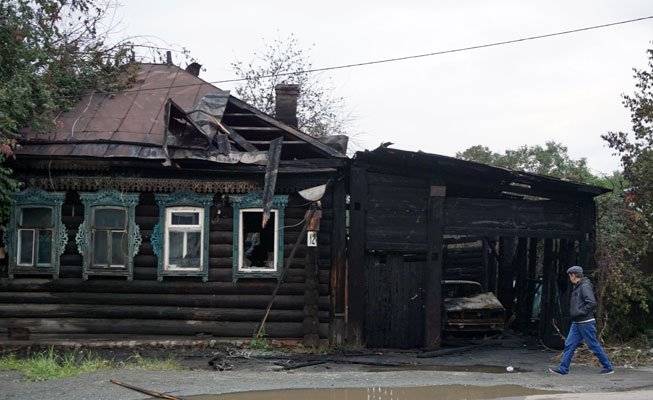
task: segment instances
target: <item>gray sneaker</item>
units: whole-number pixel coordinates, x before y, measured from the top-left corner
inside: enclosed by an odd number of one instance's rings
[[[559,368],[549,368],[548,371],[552,373],[554,373],[560,375],[566,375],[566,373],[561,371]]]
[[[613,374],[615,372],[614,369],[610,369],[604,368],[600,371],[600,374],[605,375]]]

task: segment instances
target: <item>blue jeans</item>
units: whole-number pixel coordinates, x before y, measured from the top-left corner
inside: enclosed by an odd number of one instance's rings
[[[575,351],[584,340],[588,347],[592,351],[599,360],[604,369],[613,370],[613,368],[608,357],[597,338],[596,321],[581,323],[572,322],[568,335],[566,339],[562,357],[559,369],[562,373],[568,373],[571,362]]]

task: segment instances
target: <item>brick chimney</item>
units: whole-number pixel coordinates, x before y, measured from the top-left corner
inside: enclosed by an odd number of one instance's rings
[[[298,123],[297,118],[297,104],[299,93],[299,85],[295,84],[279,84],[275,86],[275,117],[286,124],[296,128]]]
[[[199,75],[202,65],[196,62],[193,62],[187,66],[185,70],[191,74],[197,77]]]

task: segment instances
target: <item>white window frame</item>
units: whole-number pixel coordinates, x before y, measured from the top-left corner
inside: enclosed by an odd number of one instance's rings
[[[259,273],[263,272],[274,273],[278,271],[279,231],[279,214],[277,209],[270,210],[272,215],[274,215],[274,252],[273,256],[274,264],[273,262],[274,269],[266,268],[257,268],[245,267],[243,266],[244,256],[244,227],[243,214],[247,212],[263,212],[263,208],[243,208],[239,210],[239,228],[238,259],[238,271],[245,273]]]
[[[49,208],[53,216],[54,212],[51,207],[45,206],[26,206],[24,207],[19,207],[19,211],[20,215],[19,224],[17,228],[17,236],[18,234],[17,242],[16,265],[22,267],[28,267],[47,268],[52,267],[52,255],[50,255],[50,263],[39,263],[37,251],[39,242],[39,237],[38,232],[43,231],[50,231],[51,240],[50,247],[54,246],[54,231],[53,227],[47,228],[32,227],[22,228],[23,224],[23,210],[26,208]],[[22,238],[21,231],[32,231],[32,236],[31,263],[21,263]],[[53,226],[55,221],[51,221]]]
[[[125,223],[123,229],[101,229],[101,230],[109,233],[107,239],[107,259],[112,258],[109,251],[110,247],[112,251],[113,242],[112,244],[112,237],[114,232],[124,232],[125,236],[125,241],[129,239],[128,231],[129,221],[129,212],[126,207],[118,206],[94,206],[92,209],[92,224],[91,231],[96,232],[95,212],[100,209],[105,209],[122,210],[125,214]],[[94,242],[96,235],[92,235],[91,251],[92,257],[91,262],[92,268],[96,269],[100,268],[117,269],[123,269],[127,268],[128,262],[128,255],[125,254],[125,264],[94,264],[95,256],[94,252],[95,246]]]
[[[204,253],[204,216],[205,211],[203,207],[172,206],[173,207],[166,207],[165,214],[164,239],[164,259],[163,266],[165,271],[200,271],[203,269]],[[169,234],[171,230],[174,232],[200,232],[200,264],[194,268],[184,267],[178,267],[169,263]],[[199,223],[196,225],[172,225],[171,222],[172,214],[179,212],[191,212],[199,214]],[[183,252],[185,252],[187,248],[187,235],[184,233],[184,242],[182,246]]]

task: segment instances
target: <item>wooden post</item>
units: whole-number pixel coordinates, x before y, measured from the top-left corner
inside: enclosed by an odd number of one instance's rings
[[[304,317],[303,324],[304,337],[303,342],[305,347],[317,347],[319,344],[319,316],[318,318],[319,306],[318,271],[319,247],[307,247],[305,269]]]
[[[305,292],[303,329],[304,331],[304,345],[307,347],[319,347],[319,244],[319,237],[317,246],[306,246],[305,279],[304,288]],[[307,231],[319,232],[320,228],[320,222],[322,214],[319,202],[311,206],[313,212],[308,211],[306,215],[308,227]]]
[[[537,273],[538,249],[538,244],[539,242],[537,238],[530,238],[528,246],[528,256],[527,279],[527,290],[524,307],[525,313],[524,317],[525,319],[524,333],[528,333],[530,330],[530,323],[532,316],[532,310],[535,292],[535,285]]]
[[[488,243],[487,239],[483,237],[482,244],[482,258],[483,268],[481,278],[482,282],[480,282],[483,288],[483,291],[487,292],[492,290],[489,287],[489,261],[490,257],[492,257]]]
[[[553,239],[545,239],[544,242],[543,267],[543,282],[540,313],[540,337],[546,342],[552,329],[551,325],[552,309],[552,292],[554,275],[553,266]]]
[[[498,267],[497,244],[497,239],[493,237],[494,238],[487,238],[484,241],[488,248],[489,253],[488,264],[488,291],[492,292],[496,294],[498,289],[497,286],[497,271]]]
[[[350,221],[349,260],[347,268],[347,279],[348,283],[347,302],[348,306],[347,317],[348,332],[347,340],[350,344],[359,345],[364,344],[364,326],[366,303],[365,292],[366,284],[365,280],[366,216],[366,208],[368,188],[366,170],[361,167],[353,166],[351,170],[349,186],[351,195],[350,210]]]
[[[516,238],[512,237],[501,237],[499,247],[499,276],[498,299],[506,309],[509,317],[511,315],[514,301],[514,288],[513,283],[514,279],[513,260],[515,253],[515,244]]]
[[[425,294],[425,319],[424,348],[430,349],[439,347],[441,343],[442,315],[442,249],[443,245],[442,241],[443,231],[443,212],[446,193],[446,186],[431,186],[427,214],[427,238],[428,242],[427,259],[424,284]]]
[[[527,271],[528,265],[527,252],[528,238],[519,238],[517,246],[516,255],[513,261],[513,269],[515,272],[515,280],[516,284],[515,288],[517,301],[517,315],[516,326],[522,331],[526,330],[526,328],[528,321],[526,318],[527,310],[527,303],[526,299],[527,295]]]
[[[331,302],[330,307],[331,311],[330,320],[330,343],[333,345],[341,345],[345,339],[346,333],[345,317],[346,313],[346,287],[347,283],[346,268],[347,263],[346,256],[346,191],[344,177],[338,181],[334,183],[332,195],[333,225],[331,237],[331,271],[330,278]]]
[[[581,234],[582,236],[579,242],[579,263],[581,267],[585,269],[587,274],[595,269],[595,259],[594,259],[596,227],[596,205],[593,199],[590,199],[580,202],[580,220]]]

